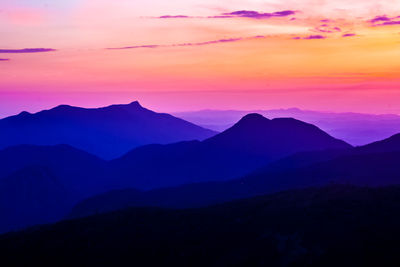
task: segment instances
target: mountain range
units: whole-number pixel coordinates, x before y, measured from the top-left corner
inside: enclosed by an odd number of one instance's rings
[[[186,208],[201,207],[238,199],[267,194],[298,188],[315,187],[325,186],[331,184],[348,184],[373,187],[400,184],[400,138],[396,135],[386,140],[370,144],[365,146],[342,150],[329,150],[297,153],[288,157],[278,160],[240,178],[221,182],[213,182],[190,184],[177,187],[156,189],[144,192],[130,189],[112,191],[92,197],[83,201],[74,207],[69,217],[81,217],[93,214],[121,209],[133,206],[151,206],[169,208]]]
[[[45,145],[27,144],[12,146],[0,150],[0,216],[7,219],[0,224],[0,232],[21,229],[32,225],[55,222],[64,218],[75,218],[137,206],[150,206],[164,208],[186,208],[203,207],[233,200],[312,186],[321,187],[332,183],[365,186],[385,186],[399,183],[400,134],[361,147],[354,147],[343,141],[335,138],[313,125],[291,118],[268,119],[259,114],[252,113],[244,116],[230,128],[202,140],[183,141],[166,144],[150,144],[137,147],[119,157],[108,160],[75,147],[74,143]],[[90,121],[94,114],[102,113],[102,117],[116,120],[115,111],[127,110],[131,118],[142,117],[142,120],[132,121],[131,129],[148,123],[157,135],[160,131],[152,118],[166,117],[197,129],[204,129],[175,118],[158,114],[143,108],[137,103],[127,105],[88,110],[78,108],[75,121],[83,114],[92,114],[81,121]],[[29,116],[28,120],[18,120],[17,129],[42,130],[56,122],[43,123],[46,127],[40,128],[43,115],[58,109],[56,118],[66,118],[71,116],[71,107],[57,108],[31,115],[23,114],[18,116]],[[105,119],[105,125],[109,125],[111,119]],[[4,121],[16,119],[8,118]]]
[[[23,189],[25,184],[30,182],[23,179],[11,180],[7,178],[22,170],[45,168],[49,176],[53,177],[63,189],[68,200],[58,208],[53,206],[55,214],[68,213],[73,206],[86,198],[118,189],[136,188],[140,190],[145,190],[177,186],[195,183],[217,181],[226,181],[243,176],[269,163],[297,152],[306,151],[342,150],[351,149],[351,146],[340,140],[333,138],[315,126],[292,119],[278,119],[270,120],[258,114],[249,114],[242,118],[239,122],[229,129],[203,141],[186,141],[165,145],[148,145],[136,148],[119,158],[108,161],[68,145],[41,146],[33,145],[20,145],[0,150],[0,180],[4,189],[13,188],[18,188],[18,182]],[[12,215],[6,212],[0,215],[7,216],[14,221],[26,214],[26,218],[30,218],[31,209],[29,203],[35,201],[34,197],[40,192],[40,188],[32,187],[22,193],[27,204],[25,210],[21,203],[15,204],[21,216]],[[24,219],[24,226],[34,224],[41,219],[34,218],[34,220]],[[37,206],[38,213],[51,210],[44,204],[44,211],[40,211],[41,206]],[[14,223],[0,230],[7,231],[13,226],[20,225]],[[35,173],[26,177],[32,180]],[[51,195],[46,201],[52,202]],[[2,200],[7,203],[7,196]],[[40,175],[38,179],[46,180]]]
[[[37,145],[50,145],[67,144],[106,159],[116,158],[136,147],[155,143],[164,144],[187,140],[203,140],[216,134],[216,132],[198,126],[167,114],[153,112],[141,106],[138,101],[125,105],[112,105],[108,107],[89,109],[65,105],[61,105],[49,110],[45,110],[34,114],[23,112],[15,116],[8,117],[0,120],[0,148],[16,145],[26,144]]]
[[[140,189],[151,189],[159,187],[167,187],[190,183],[209,181],[222,181],[240,177],[271,162],[290,155],[297,152],[334,149],[339,150],[352,148],[348,144],[330,136],[315,126],[292,119],[285,118],[270,120],[258,114],[248,114],[233,126],[225,131],[203,141],[182,142],[168,145],[154,145],[144,146],[131,151],[122,157],[111,161],[110,166],[124,188],[128,185]]]
[[[288,109],[254,110],[247,111],[241,110],[205,110],[184,112],[172,113],[176,116],[201,126],[218,131],[223,131],[232,126],[239,119],[249,113],[257,113],[270,118],[274,118],[291,117],[317,126],[329,134],[356,146],[364,145],[387,138],[400,132],[400,115],[388,114],[377,115],[373,114],[351,113],[350,112],[340,113],[316,111],[303,110],[296,108],[290,108]]]

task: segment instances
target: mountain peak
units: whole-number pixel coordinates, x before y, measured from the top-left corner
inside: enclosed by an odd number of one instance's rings
[[[49,110],[52,111],[57,111],[62,112],[67,111],[72,109],[76,109],[79,107],[75,107],[70,105],[64,104],[60,104],[62,105],[59,105]]]
[[[192,140],[203,140],[216,134],[216,132],[206,129],[165,113],[158,113],[141,106],[138,101],[129,101],[123,104],[118,104],[102,107],[79,107],[67,105],[61,105],[29,115],[23,115],[29,113],[24,113],[19,116],[12,116],[1,120],[0,127],[0,148],[23,144],[51,145],[58,144],[67,144],[104,158],[110,159],[118,157],[139,146],[156,143],[163,144]]]
[[[292,118],[280,118],[271,120],[257,113],[250,113],[244,117],[232,127],[221,133],[207,140],[208,143],[214,143],[220,146],[221,144],[226,147],[235,147],[239,149],[255,151],[260,154],[267,154],[275,157],[282,156],[286,156],[296,152],[326,149],[342,149],[350,147],[347,143],[336,139],[315,126]]]
[[[25,116],[30,115],[32,114],[26,111],[23,111],[19,113],[18,116]]]
[[[111,108],[136,109],[144,109],[144,107],[140,105],[141,104],[137,101],[134,101],[128,104],[116,104],[104,107],[96,108],[85,108],[77,107],[65,104],[59,105],[51,109],[51,110],[62,111],[67,111],[79,109],[82,110],[102,110]]]
[[[73,107],[71,105],[63,104],[56,106],[55,109],[67,109]]]
[[[135,100],[137,101],[134,101],[128,104],[130,106],[143,107],[139,102],[140,101]]]
[[[128,104],[114,104],[106,107],[100,108],[98,109],[107,109],[111,108],[115,109],[132,110],[146,110],[138,101],[134,101]]]
[[[246,124],[250,123],[253,124],[262,123],[267,121],[271,121],[269,119],[265,117],[260,114],[256,113],[250,113],[241,118],[237,124],[242,124],[246,123]]]

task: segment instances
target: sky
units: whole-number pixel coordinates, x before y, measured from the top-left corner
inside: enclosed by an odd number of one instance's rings
[[[23,110],[36,111],[60,104],[68,104],[91,107],[138,100],[145,106],[155,110],[168,112],[204,109],[261,109],[297,107],[307,109],[343,112],[348,111],[370,113],[400,113],[400,20],[400,1],[396,0],[174,0],[167,1],[161,0],[0,0],[0,117],[15,114]]]

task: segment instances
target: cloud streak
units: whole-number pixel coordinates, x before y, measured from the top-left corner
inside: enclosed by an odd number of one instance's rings
[[[302,38],[306,40],[321,39],[325,39],[326,37],[322,35],[309,35],[309,36]]]
[[[57,50],[50,48],[25,48],[23,49],[0,49],[0,53],[35,53],[52,52]]]
[[[223,13],[222,15],[228,17],[240,17],[244,18],[263,19],[268,19],[274,17],[284,17],[297,14],[296,13],[296,11],[291,10],[287,10],[269,13],[262,13],[255,11],[243,10],[239,10],[241,11],[236,11],[227,13]]]
[[[377,16],[369,21],[372,25],[372,26],[376,27],[383,26],[400,25],[400,16],[394,17],[389,17],[385,15],[380,15],[382,16]]]
[[[381,16],[377,16],[369,21],[372,23],[374,23],[388,21],[392,20],[385,15]]]
[[[184,18],[190,18],[189,16],[183,15],[163,15],[165,16],[161,16],[157,18],[164,19],[169,19]]]
[[[340,32],[342,31],[341,28],[337,27],[329,27],[328,25],[324,25],[324,24],[322,25],[314,28],[314,31],[322,33],[331,33]]]
[[[146,48],[155,49],[153,48],[180,47],[203,46],[215,44],[226,43],[238,42],[239,41],[255,39],[261,39],[266,37],[264,36],[259,35],[257,36],[249,37],[241,38],[243,37],[237,38],[231,38],[215,40],[211,41],[199,42],[180,43],[176,44],[162,45],[154,44],[156,45],[141,45],[131,46],[112,48],[105,48],[108,50],[122,50],[131,49]]]
[[[312,40],[325,39],[328,37],[321,35],[308,35],[310,36],[302,37],[294,37],[291,39],[298,40]]]
[[[346,37],[351,37],[358,36],[354,33],[345,33],[347,34],[344,34],[341,36],[345,38]]]
[[[0,62],[3,61],[10,61],[10,59],[2,58],[0,58]]]
[[[225,18],[242,18],[263,19],[269,19],[275,17],[286,17],[292,15],[294,15],[298,12],[291,10],[286,10],[268,13],[264,13],[256,11],[248,10],[238,10],[240,11],[236,11],[224,13],[217,15],[204,17],[200,17],[183,15],[164,15],[156,18],[163,19],[171,19],[192,18],[208,18],[212,19]]]

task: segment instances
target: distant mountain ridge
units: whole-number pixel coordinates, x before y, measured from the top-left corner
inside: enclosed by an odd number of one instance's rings
[[[384,114],[378,115],[347,112],[341,113],[318,111],[303,110],[298,108],[290,108],[286,109],[254,110],[204,110],[172,113],[173,115],[194,123],[201,126],[218,131],[223,131],[232,126],[239,119],[249,113],[258,113],[269,118],[291,117],[317,126],[329,134],[356,146],[364,145],[387,138],[400,132],[400,115],[390,114]]]
[[[213,144],[220,147],[227,147],[232,148],[236,147],[243,150],[247,149],[258,150],[256,153],[270,153],[274,150],[279,152],[276,157],[286,156],[296,152],[330,149],[344,149],[352,147],[345,142],[332,137],[315,126],[292,118],[277,118],[270,120],[261,115],[256,113],[252,113],[245,116],[238,121],[235,125],[223,132],[215,136],[204,141],[206,144]]]
[[[338,149],[351,149],[350,145],[340,140],[333,138],[315,126],[292,119],[278,119],[270,120],[258,114],[249,114],[229,129],[201,142],[183,142],[166,145],[154,145],[144,146],[133,150],[122,157],[111,161],[112,169],[122,184],[141,189],[150,189],[160,187],[167,187],[190,183],[209,181],[222,181],[240,177],[268,163],[298,152],[319,150]]]
[[[125,105],[112,105],[107,107],[90,109],[63,105],[47,110],[32,114],[24,111],[18,115],[5,118],[0,120],[0,148],[22,144],[43,145],[50,145],[67,144],[107,159],[115,158],[138,146],[156,143],[164,144],[188,140],[203,140],[216,134],[216,132],[206,129],[167,114],[153,112],[141,106],[138,101]]]

